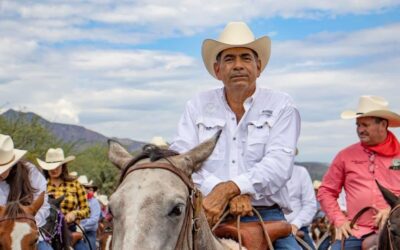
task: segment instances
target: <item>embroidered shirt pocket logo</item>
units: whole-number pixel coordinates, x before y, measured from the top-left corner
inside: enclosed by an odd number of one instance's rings
[[[400,159],[393,159],[392,164],[389,168],[389,169],[394,170],[400,170]]]

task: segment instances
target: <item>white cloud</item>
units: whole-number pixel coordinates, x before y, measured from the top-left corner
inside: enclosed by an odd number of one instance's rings
[[[200,59],[184,54],[187,50],[183,48],[179,51],[167,51],[167,45],[161,51],[154,42],[146,49],[136,49],[131,46],[162,38],[196,34],[205,31],[212,34],[234,16],[243,20],[255,20],[275,16],[284,17],[331,18],[344,13],[376,13],[397,5],[399,1],[279,1],[252,1],[253,5],[244,5],[243,1],[175,1],[166,3],[162,1],[130,1],[92,0],[86,1],[70,0],[57,3],[50,1],[4,1],[0,6],[0,107],[3,111],[8,108],[24,108],[38,113],[51,121],[79,124],[109,136],[127,137],[144,141],[149,140],[155,135],[171,140],[186,101],[199,91],[222,85],[208,75]],[[381,95],[387,98],[395,111],[400,111],[397,84],[400,74],[394,65],[399,65],[400,23],[391,24],[349,32],[319,32],[299,40],[274,40],[270,63],[258,82],[262,86],[285,91],[292,95],[302,114],[303,126],[300,142],[300,159],[329,161],[340,148],[356,141],[353,122],[339,120],[339,112],[356,106],[358,96],[365,94]]]

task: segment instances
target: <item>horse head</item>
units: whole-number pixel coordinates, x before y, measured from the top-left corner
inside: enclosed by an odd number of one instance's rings
[[[379,249],[391,249],[393,250],[400,249],[400,196],[397,196],[389,190],[384,187],[377,181],[376,182],[386,201],[390,205],[391,209],[388,220],[385,224],[384,228],[383,228],[379,238]]]
[[[46,224],[41,227],[40,228],[41,233],[45,241],[46,241],[55,249],[70,249],[70,232],[68,231],[68,227],[63,217],[60,207],[61,202],[64,200],[65,196],[63,195],[57,198],[49,194],[48,198],[48,202],[50,206],[50,213],[46,220]]]
[[[221,132],[186,153],[179,155],[173,152],[164,152],[160,149],[149,150],[148,157],[138,157],[134,158],[118,143],[114,141],[109,141],[109,158],[122,172],[119,186],[110,199],[109,205],[113,218],[113,243],[112,248],[121,250],[132,249],[171,250],[176,249],[178,241],[183,243],[178,249],[191,249],[193,219],[191,210],[194,205],[191,203],[192,193],[188,183],[193,172],[199,170],[203,161],[212,153]],[[202,210],[197,220],[197,230],[201,232],[199,249],[221,249],[220,244],[212,235]],[[167,165],[179,170],[168,169],[161,167]],[[167,157],[152,157],[161,154]],[[182,237],[182,231],[189,232]]]
[[[17,201],[8,203],[5,207],[0,206],[0,249],[10,249],[15,250],[19,249],[30,250],[36,249],[36,245],[39,237],[39,233],[34,216],[43,204],[45,194],[43,191],[32,203],[31,205],[27,206],[22,205]]]

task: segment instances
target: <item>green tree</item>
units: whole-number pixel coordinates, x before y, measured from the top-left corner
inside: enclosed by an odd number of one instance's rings
[[[71,170],[77,171],[79,175],[85,175],[97,185],[99,189],[99,193],[110,195],[114,190],[119,177],[120,171],[116,167],[112,165],[108,158],[108,147],[103,144],[98,144],[82,151],[76,155],[76,160],[69,164]]]
[[[3,134],[10,135],[13,140],[15,148],[27,150],[28,152],[26,158],[36,164],[36,158],[40,158],[43,159],[48,148],[53,147],[61,147],[67,155],[68,154],[73,153],[77,143],[65,143],[52,134],[50,130],[40,123],[40,121],[38,117],[29,118],[25,113],[17,113],[19,114],[15,117],[8,119],[0,115],[0,133]]]

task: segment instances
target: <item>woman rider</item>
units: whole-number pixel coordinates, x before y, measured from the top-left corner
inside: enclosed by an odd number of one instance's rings
[[[38,163],[43,170],[47,180],[47,192],[55,198],[57,198],[64,195],[64,200],[60,203],[61,212],[64,214],[66,222],[70,225],[70,231],[76,231],[76,227],[73,222],[79,221],[89,216],[90,212],[85,190],[83,186],[77,181],[76,177],[71,176],[68,171],[67,163],[72,161],[76,158],[73,156],[64,157],[64,151],[60,148],[55,149],[51,148],[47,150],[45,162],[37,158]],[[87,249],[83,241],[80,240],[75,244],[74,249],[79,250]]]
[[[46,191],[46,180],[40,171],[31,163],[22,159],[27,152],[26,150],[15,149],[13,141],[11,137],[7,135],[0,134],[0,205],[4,206],[10,202],[17,201],[24,205],[30,205],[41,193]],[[47,200],[47,194],[45,197],[44,203],[35,216],[36,225],[40,227],[46,224],[46,218],[48,217],[50,207]],[[50,245],[45,242],[41,236],[39,237],[38,248],[40,250],[45,250],[52,249]]]

